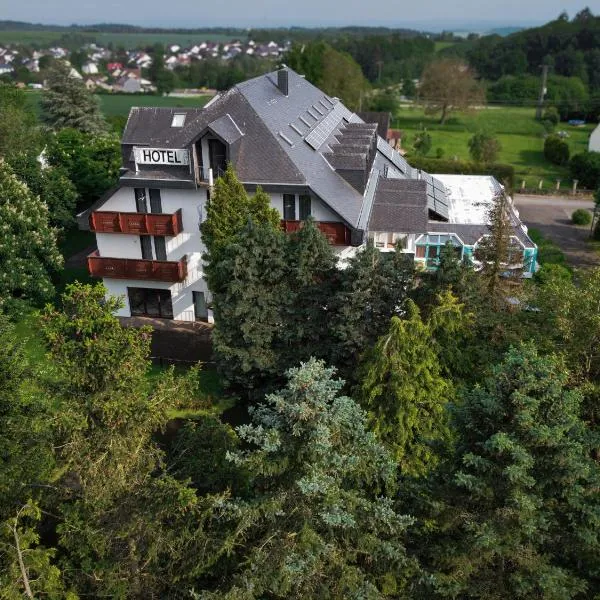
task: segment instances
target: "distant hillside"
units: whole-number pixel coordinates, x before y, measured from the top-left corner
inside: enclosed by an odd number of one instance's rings
[[[447,48],[440,52],[446,55],[457,55],[466,59],[484,79],[495,81],[506,75],[522,75],[526,74],[539,75],[541,64],[549,64],[551,73],[567,77],[577,77],[589,84],[591,89],[600,89],[600,17],[595,16],[586,8],[571,19],[564,13],[557,19],[542,26],[523,30],[504,37],[498,34],[486,36]]]

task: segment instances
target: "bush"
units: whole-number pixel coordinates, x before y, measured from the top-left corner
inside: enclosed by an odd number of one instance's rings
[[[578,209],[573,212],[572,217],[572,222],[576,225],[590,225],[592,217],[589,211],[585,209]]]
[[[428,153],[431,148],[432,142],[430,134],[425,131],[416,134],[415,139],[413,143],[413,147],[415,151],[420,155],[424,156]]]
[[[557,135],[549,135],[544,142],[544,154],[545,158],[554,164],[559,165],[565,165],[569,162],[570,152],[569,145]]]
[[[597,189],[600,185],[600,153],[585,151],[572,157],[569,165],[571,177],[578,180],[581,188],[588,189]]]
[[[491,163],[495,162],[499,151],[501,150],[500,142],[491,134],[484,132],[478,132],[470,138],[468,145],[471,158],[476,162]]]
[[[489,175],[493,176],[501,183],[506,186],[508,191],[512,191],[514,185],[515,171],[512,165],[501,163],[488,164],[465,161],[444,160],[415,156],[411,156],[409,162],[415,168],[424,170],[429,173],[449,174],[482,175]]]
[[[557,126],[560,121],[560,116],[557,108],[553,106],[549,106],[544,112],[543,116],[543,120],[552,123],[553,126]]]

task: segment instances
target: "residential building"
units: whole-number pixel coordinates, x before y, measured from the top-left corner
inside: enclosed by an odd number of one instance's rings
[[[600,123],[592,132],[589,139],[588,146],[588,150],[591,152],[600,152]]]
[[[330,97],[290,69],[285,68],[239,84],[214,98],[204,108],[132,108],[122,139],[123,167],[119,185],[94,205],[88,213],[90,229],[96,233],[98,251],[88,259],[91,275],[102,278],[110,294],[126,298],[121,316],[146,315],[190,321],[207,318],[210,298],[204,277],[203,246],[199,230],[214,179],[231,163],[246,189],[252,194],[259,185],[270,195],[272,205],[280,212],[284,231],[295,232],[310,215],[332,245],[342,266],[371,237],[378,248],[389,250],[397,243],[424,268],[435,268],[441,245],[450,240],[462,256],[470,257],[486,230],[484,206],[503,190],[492,178],[435,177],[411,167],[377,132],[377,124],[366,123],[335,98]],[[536,248],[511,207],[515,243],[523,250],[514,262],[526,262],[529,271],[534,269]]]

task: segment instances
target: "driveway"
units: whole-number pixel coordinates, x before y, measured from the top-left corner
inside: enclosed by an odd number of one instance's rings
[[[534,196],[517,194],[514,199],[516,207],[520,214],[521,219],[528,227],[537,229],[545,236],[557,244],[564,253],[568,262],[575,267],[591,267],[600,266],[600,254],[588,248],[586,241],[589,236],[589,226],[576,226],[571,223],[571,216],[574,210],[582,208],[593,210],[594,204],[592,200],[573,199],[563,196]]]

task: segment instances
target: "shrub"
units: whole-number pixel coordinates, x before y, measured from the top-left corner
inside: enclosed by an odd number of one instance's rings
[[[413,147],[415,151],[420,155],[424,156],[428,153],[431,148],[432,142],[430,134],[425,131],[416,134],[415,139],[413,143]]]
[[[444,156],[444,150],[442,147],[438,147],[437,149],[436,147],[436,158],[438,159],[442,159]]]
[[[549,106],[544,112],[543,116],[543,120],[552,123],[555,127],[560,121],[560,116],[557,108],[553,106]]]
[[[471,158],[476,162],[491,163],[495,162],[499,151],[501,150],[500,142],[491,134],[484,132],[478,132],[470,138],[468,145]]]
[[[600,153],[585,151],[572,157],[569,165],[571,177],[578,180],[581,188],[588,189],[597,189],[600,185]]]
[[[569,162],[570,150],[568,144],[557,135],[548,135],[544,143],[544,154],[545,158],[554,164],[559,165],[565,165]]]
[[[578,209],[573,212],[572,217],[572,222],[576,225],[590,225],[592,217],[589,211],[585,209]]]

